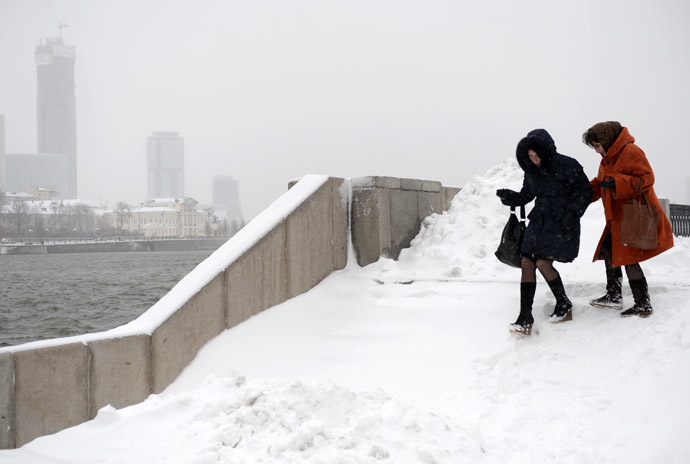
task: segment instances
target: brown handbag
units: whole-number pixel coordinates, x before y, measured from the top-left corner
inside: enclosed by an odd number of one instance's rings
[[[660,213],[654,205],[649,204],[646,193],[641,192],[641,180],[640,178],[634,197],[623,206],[623,218],[621,226],[621,232],[619,240],[623,245],[642,250],[647,250],[656,248],[658,244],[658,238],[657,227]]]

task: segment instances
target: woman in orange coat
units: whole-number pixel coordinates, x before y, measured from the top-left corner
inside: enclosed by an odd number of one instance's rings
[[[594,255],[594,261],[604,259],[607,279],[606,295],[590,301],[591,306],[603,308],[622,309],[622,273],[621,266],[625,266],[635,305],[621,313],[622,318],[635,315],[645,317],[652,313],[647,282],[639,263],[670,249],[673,245],[673,234],[670,222],[664,213],[653,187],[654,181],[654,174],[644,152],[636,145],[627,128],[615,121],[597,123],[583,134],[583,142],[602,156],[597,177],[590,181],[593,188],[593,202],[601,199],[604,206],[606,225]],[[644,250],[633,248],[619,242],[623,217],[623,206],[637,194],[637,187],[646,194],[648,202],[660,212],[657,225],[658,243],[655,249]]]

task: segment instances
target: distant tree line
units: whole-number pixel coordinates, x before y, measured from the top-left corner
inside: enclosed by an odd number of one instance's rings
[[[115,223],[104,216],[96,214],[93,208],[85,204],[73,204],[58,200],[38,202],[9,198],[0,189],[0,239],[15,239],[39,241],[50,238],[74,238],[130,236],[129,221],[132,215],[132,207],[124,202],[118,202],[113,211],[117,217]],[[246,224],[235,220],[229,223],[226,219],[219,219],[214,213],[213,208],[204,211],[210,216],[206,236],[232,236]]]
[[[100,230],[101,223],[91,207],[85,204],[66,204],[62,201],[40,202],[29,202],[18,199],[8,199],[4,194],[0,200],[0,237],[4,238],[27,239],[41,240],[47,238],[82,237],[92,235]]]

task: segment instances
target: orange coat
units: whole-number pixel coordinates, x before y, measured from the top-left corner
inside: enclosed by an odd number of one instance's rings
[[[595,252],[593,261],[600,259],[600,250],[606,236],[611,232],[612,236],[612,265],[616,267],[638,263],[655,256],[673,247],[673,234],[671,225],[661,206],[653,187],[655,176],[643,150],[634,144],[635,139],[631,135],[625,126],[613,145],[607,152],[607,156],[603,156],[599,167],[598,176],[590,181],[593,188],[593,196],[592,203],[602,198],[606,220],[606,225]],[[656,248],[649,250],[641,250],[626,246],[619,242],[620,233],[623,216],[623,205],[633,197],[640,178],[642,182],[642,191],[646,193],[647,198],[650,204],[655,206],[661,214],[657,225],[658,237],[658,244]],[[600,182],[611,178],[615,179],[615,191],[600,188]]]

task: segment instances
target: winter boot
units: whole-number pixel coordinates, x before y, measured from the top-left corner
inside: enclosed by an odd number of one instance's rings
[[[534,320],[532,314],[532,306],[536,289],[536,282],[521,282],[520,291],[520,313],[515,323],[510,325],[510,332],[520,335],[526,336],[530,336]]]
[[[554,323],[558,323],[572,320],[572,303],[567,297],[560,275],[552,280],[547,282],[556,299],[556,304],[553,312],[550,316],[550,322]]]
[[[628,317],[636,315],[642,317],[648,317],[653,311],[650,301],[647,282],[645,278],[637,280],[630,280],[629,283],[632,291],[634,302],[634,306],[621,313],[621,317]]]
[[[602,308],[608,308],[620,310],[623,306],[622,301],[622,270],[620,266],[606,270],[607,282],[607,287],[606,285],[607,292],[604,296],[592,300],[588,303],[593,307]]]

